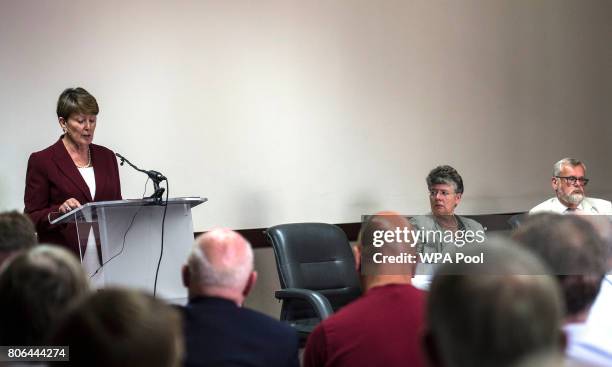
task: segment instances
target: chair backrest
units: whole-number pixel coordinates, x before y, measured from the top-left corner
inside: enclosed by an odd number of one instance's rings
[[[354,256],[349,242],[344,231],[335,225],[323,223],[294,223],[274,226],[266,230],[266,235],[274,250],[281,288],[302,288],[318,291],[327,297],[334,310],[338,309],[361,295],[359,277],[355,268]]]
[[[528,217],[528,213],[521,213],[511,216],[508,220],[508,222],[513,230],[518,228],[521,224]]]

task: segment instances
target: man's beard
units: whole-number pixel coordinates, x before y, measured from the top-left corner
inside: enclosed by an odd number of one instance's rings
[[[581,203],[581,202],[584,198],[584,193],[578,192],[573,192],[575,193],[567,194],[562,194],[560,195],[562,200],[574,205],[577,205]]]

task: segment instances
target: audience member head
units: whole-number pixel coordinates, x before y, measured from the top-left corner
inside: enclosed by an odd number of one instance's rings
[[[434,277],[430,290],[426,322],[425,347],[433,365],[448,367],[504,367],[512,365],[531,354],[560,352],[564,340],[561,330],[563,311],[560,292],[556,281],[548,275],[548,270],[535,256],[509,240],[495,238],[487,241],[483,247],[468,250],[465,255],[475,255],[483,251],[485,262],[480,266],[463,263],[447,263],[442,265]]]
[[[446,165],[442,165],[431,170],[426,179],[429,192],[430,204],[432,213],[437,216],[444,215],[452,215],[460,202],[464,189],[462,177],[459,174],[453,167]]]
[[[70,349],[70,362],[61,362],[64,364],[80,366],[102,366],[106,367],[125,366],[171,367],[180,365],[183,351],[181,320],[178,310],[149,295],[133,290],[109,288],[101,290],[82,299],[71,307],[60,321],[51,340],[54,345],[68,345]]]
[[[562,215],[551,213],[541,213],[530,216],[516,231],[513,237],[527,248],[532,251],[545,262],[557,277],[564,295],[567,313],[567,321],[584,321],[593,302],[599,292],[601,281],[606,272],[607,251],[602,240],[592,225],[579,216],[571,215]]]
[[[562,204],[569,208],[575,209],[581,203],[585,196],[585,187],[589,181],[586,178],[586,167],[584,163],[574,158],[564,158],[553,165],[553,176],[551,181],[553,190],[555,191],[557,197]]]
[[[592,215],[580,215],[580,218],[585,220],[591,224],[604,243],[607,264],[606,269],[609,272],[612,268],[612,216]]]
[[[0,275],[0,345],[36,345],[45,344],[49,328],[57,321],[58,314],[72,301],[88,291],[88,280],[85,273],[73,254],[62,248],[48,245],[40,245],[17,255],[11,260]]]
[[[414,228],[405,217],[393,212],[386,211],[377,213],[367,218],[361,228],[357,245],[355,249],[355,257],[357,270],[361,273],[362,288],[367,291],[371,287],[394,283],[405,284],[410,283],[415,271],[416,262],[410,264],[398,263],[380,262],[383,257],[402,257],[413,256],[416,261],[416,247],[413,243],[413,238],[409,232]],[[381,245],[376,246],[376,240],[382,241],[383,234],[393,233],[391,241],[386,241]]]
[[[37,241],[34,225],[28,217],[16,211],[0,213],[0,265],[10,256],[15,253],[34,246]]]
[[[197,238],[189,256],[186,264],[183,268],[183,283],[188,289],[190,298],[201,296],[217,297],[231,300],[241,306],[255,282],[258,274],[254,271],[253,251],[249,242],[238,233],[228,229],[221,228],[212,230],[201,235]]]

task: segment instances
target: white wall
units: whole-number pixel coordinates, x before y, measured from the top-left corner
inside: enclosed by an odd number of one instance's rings
[[[454,165],[465,178],[466,192],[461,210],[466,213],[524,210],[550,195],[549,180],[551,163],[568,154],[586,160],[593,183],[591,192],[610,199],[611,106],[612,84],[611,35],[612,4],[608,1],[354,1],[126,1],[1,0],[0,39],[2,46],[0,99],[3,113],[0,152],[4,158],[0,190],[1,209],[21,208],[27,154],[52,144],[60,134],[54,113],[56,98],[64,87],[82,85],[98,98],[101,108],[95,142],[120,152],[143,167],[159,169],[171,179],[171,195],[202,195],[211,201],[194,211],[196,230],[219,225],[241,228],[266,226],[288,221],[315,220],[334,222],[357,221],[361,214],[385,208],[416,214],[427,209],[424,175],[440,162]],[[144,177],[126,168],[121,169],[124,197],[142,196]]]
[[[0,142],[0,210],[23,207],[24,178],[28,154],[52,144],[61,134],[54,114],[57,95],[68,86],[83,86],[96,96],[101,107],[95,142],[119,152],[141,166],[163,172],[171,179],[171,196],[200,195],[211,200],[193,211],[196,231],[220,225],[236,228],[262,227],[292,221],[354,222],[364,213],[393,208],[410,215],[428,210],[424,177],[433,166],[443,163],[454,165],[464,177],[466,191],[460,212],[481,213],[525,210],[551,195],[549,180],[552,163],[566,155],[586,160],[592,180],[591,195],[611,199],[612,75],[612,2],[604,0],[564,0],[374,1],[368,0],[272,1],[136,1],[0,0],[0,107],[2,112]],[[123,166],[121,174],[124,197],[142,196],[144,177]]]

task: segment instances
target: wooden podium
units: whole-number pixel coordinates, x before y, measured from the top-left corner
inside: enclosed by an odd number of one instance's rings
[[[185,263],[194,240],[191,209],[208,200],[200,197],[170,198],[166,207],[158,204],[152,199],[123,200],[88,203],[52,221],[51,224],[74,223],[77,232],[81,260],[93,281],[95,287],[121,286],[136,288],[153,292],[157,266],[161,249],[162,231],[162,221],[165,210],[163,255],[159,269],[156,292],[157,296],[171,302],[183,302],[187,297],[187,292],[182,284],[181,275],[181,267]]]

